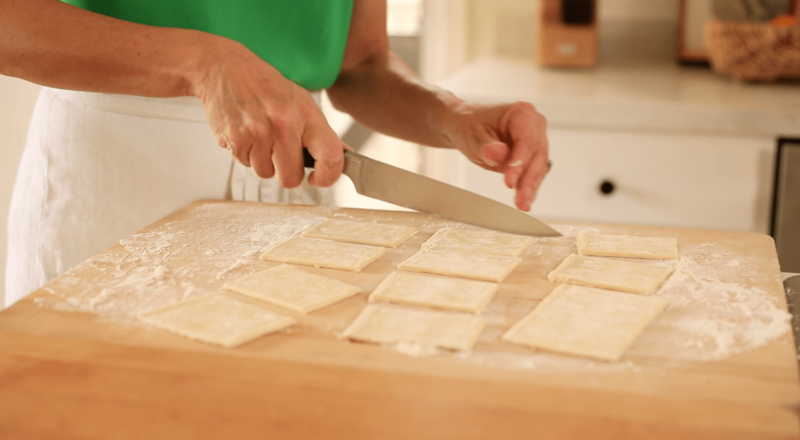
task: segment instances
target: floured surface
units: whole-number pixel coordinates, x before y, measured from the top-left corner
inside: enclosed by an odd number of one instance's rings
[[[398,269],[441,275],[460,277],[484,281],[501,282],[522,262],[521,258],[492,254],[483,254],[466,251],[444,250],[429,250],[425,249],[399,264]]]
[[[471,350],[474,343],[484,326],[484,318],[458,313],[407,309],[396,306],[386,305],[368,305],[356,319],[340,336],[342,338],[379,343],[412,343],[424,347],[440,347],[454,350],[467,351]]]
[[[387,249],[381,247],[361,245],[334,241],[298,237],[294,237],[275,246],[260,256],[262,260],[352,271],[359,271],[385,254]]]
[[[373,292],[369,298],[370,303],[381,301],[438,308],[473,313],[479,313],[492,299],[499,287],[497,284],[451,277],[444,277],[401,272],[392,272]]]
[[[327,220],[301,233],[303,237],[333,240],[359,244],[388,247],[394,248],[404,242],[416,233],[416,229],[408,226],[394,225],[366,222],[358,222],[339,220]]]
[[[451,368],[480,368],[505,374],[511,371],[577,375],[569,383],[598,374],[627,372],[638,377],[643,372],[682,371],[709,361],[734,362],[733,355],[758,357],[760,366],[769,347],[782,344],[793,350],[777,262],[770,239],[752,234],[638,227],[557,223],[552,226],[566,236],[534,239],[519,257],[524,261],[501,283],[497,294],[480,314],[487,324],[470,353],[441,353],[404,345],[404,350],[422,358],[410,358],[402,367],[439,372],[442,361]],[[359,272],[307,267],[302,270],[340,280],[371,293],[400,263],[415,254],[430,237],[442,228],[466,226],[421,214],[246,203],[211,203],[203,202],[123,240],[120,244],[90,259],[51,282],[33,296],[4,312],[9,326],[44,332],[56,327],[57,319],[85,323],[85,337],[113,343],[135,339],[137,344],[177,344],[181,342],[145,332],[139,339],[138,313],[211,292],[223,293],[222,284],[277,265],[257,258],[262,252],[329,218],[414,226],[420,232]],[[641,333],[616,364],[532,350],[500,339],[501,335],[527,315],[556,286],[545,277],[575,250],[576,236],[584,229],[596,234],[676,236],[681,244],[679,261],[643,261],[646,265],[676,267],[674,273],[650,296],[669,299],[670,305]],[[367,294],[359,294],[304,316],[296,316],[300,324],[278,334],[256,340],[245,347],[263,345],[278,337],[287,339],[278,346],[265,345],[260,356],[305,361],[318,352],[334,353],[320,362],[364,367],[364,355],[378,366],[385,355],[390,369],[398,365],[396,346],[389,350],[376,346],[348,345],[336,338],[367,305]],[[186,340],[187,350],[202,345]],[[368,350],[356,356],[347,350]],[[81,332],[70,324],[66,332]],[[32,325],[42,314],[43,324]],[[85,314],[62,313],[58,311],[89,312]]]
[[[568,257],[553,271],[548,275],[548,279],[552,282],[574,284],[640,294],[648,294],[662,284],[672,271],[672,267],[648,265],[638,262],[592,257],[586,257],[574,254]]]
[[[262,308],[229,298],[222,295],[210,294],[186,300],[161,308],[139,314],[139,319],[146,323],[172,332],[185,337],[225,347],[233,347],[269,333],[287,328],[297,322],[290,317],[273,313]]]
[[[336,339],[369,304],[365,292],[305,315],[290,312],[299,323],[228,350],[194,341],[140,323],[135,313],[208,293],[219,293],[257,305],[256,300],[220,289],[224,283],[278,265],[257,259],[263,251],[329,218],[412,226],[420,232],[359,272],[303,267],[308,272],[333,278],[371,292],[403,261],[414,255],[428,238],[444,227],[470,227],[419,213],[358,210],[268,204],[206,201],[195,203],[84,262],[0,314],[0,358],[16,377],[2,391],[33,409],[24,414],[35,421],[48,391],[55,406],[76,389],[74,378],[99,384],[92,392],[96,411],[64,407],[64,421],[82,416],[90,428],[111,400],[127,399],[131,413],[124,419],[150,420],[151,409],[170,403],[184,410],[191,399],[161,401],[165,385],[173,395],[212,394],[212,400],[232,403],[227,415],[244,417],[223,425],[220,432],[240,427],[245,433],[262,432],[269,419],[249,417],[253,408],[274,408],[284,415],[268,427],[304,430],[312,416],[316,427],[354,426],[353,437],[363,436],[364,419],[371,429],[387,421],[384,437],[425,438],[430,427],[452,430],[460,438],[473,432],[464,429],[464,409],[475,415],[483,437],[512,436],[518,420],[527,421],[524,433],[564,434],[565,421],[608,439],[656,432],[667,438],[799,438],[797,417],[793,410],[800,398],[797,364],[774,246],[770,237],[744,233],[554,222],[550,225],[566,236],[534,239],[519,255],[523,262],[500,284],[497,294],[479,315],[486,322],[471,351],[456,351],[410,343],[357,343]],[[615,363],[540,351],[502,340],[501,335],[527,315],[557,286],[545,277],[576,249],[574,240],[582,229],[596,234],[677,237],[679,244],[679,260],[642,262],[654,266],[676,266],[674,274],[648,298],[665,298],[671,303],[642,332]],[[219,408],[194,402],[196,420],[218,416]],[[127,371],[125,385],[137,392],[120,394],[117,371]],[[289,405],[298,395],[309,396],[312,405]],[[430,423],[430,408],[436,409],[436,423]],[[398,414],[414,416],[392,424]]]
[[[623,235],[616,236],[610,235],[596,235],[584,230],[579,233],[576,240],[576,244],[580,255],[586,256],[609,257],[639,258],[644,259],[678,259],[677,239],[673,237],[642,237]]]
[[[630,344],[667,304],[667,300],[655,297],[648,297],[579,286],[561,285],[548,295],[532,312],[503,335],[503,340],[561,353],[590,357],[610,361],[616,361]]]
[[[337,280],[309,273],[296,267],[288,265],[283,265],[255,273],[225,284],[223,288],[243,294],[301,313],[305,314],[342,300],[361,292],[360,288]]]
[[[484,253],[513,256],[519,256],[525,248],[533,239],[529,237],[509,234],[486,230],[478,230],[448,227],[440,230],[435,234],[423,245],[424,249],[467,251],[478,253]]]

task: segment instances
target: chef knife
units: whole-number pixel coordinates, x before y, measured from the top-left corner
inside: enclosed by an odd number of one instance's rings
[[[345,160],[344,174],[350,178],[359,194],[422,212],[473,225],[514,234],[534,236],[562,236],[558,232],[531,216],[506,205],[463,189],[375,160],[354,152],[346,150],[344,154]],[[313,168],[315,161],[307,149],[303,149],[305,168]]]

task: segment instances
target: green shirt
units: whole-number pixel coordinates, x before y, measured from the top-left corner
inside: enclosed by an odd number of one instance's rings
[[[263,59],[279,70],[284,76],[307,89],[312,90],[328,88],[333,84],[340,70],[350,24],[353,0],[61,0],[67,3],[102,14],[142,24],[200,30],[233,39],[243,44]]]

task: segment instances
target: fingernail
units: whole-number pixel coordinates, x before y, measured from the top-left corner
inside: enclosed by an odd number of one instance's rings
[[[523,161],[521,160],[516,160],[512,162],[507,166],[513,167],[517,167],[522,165],[523,163]]]
[[[486,158],[484,158],[484,163],[490,166],[497,166],[497,163],[490,159]]]

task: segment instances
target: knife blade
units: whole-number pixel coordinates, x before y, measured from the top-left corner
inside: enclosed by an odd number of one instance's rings
[[[346,150],[344,154],[345,160],[344,174],[350,178],[359,194],[422,212],[473,225],[520,235],[557,237],[561,234],[540,221],[525,213],[497,201],[445,183],[375,160],[354,152]],[[304,147],[304,167],[313,168],[315,160]]]

